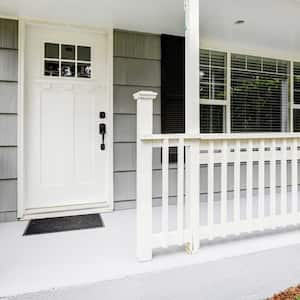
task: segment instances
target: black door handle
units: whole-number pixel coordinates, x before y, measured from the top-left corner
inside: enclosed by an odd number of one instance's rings
[[[100,124],[99,125],[99,134],[103,136],[102,137],[101,150],[105,150],[105,140],[106,128],[106,124],[102,123]]]

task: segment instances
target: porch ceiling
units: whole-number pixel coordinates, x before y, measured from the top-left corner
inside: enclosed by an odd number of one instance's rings
[[[275,49],[286,52],[296,52],[300,47],[300,24],[299,20],[300,4],[299,0],[223,0],[200,0],[200,25],[202,41],[215,41],[239,45],[246,49],[250,47],[269,49]],[[184,30],[184,23],[183,0],[155,0],[151,1],[141,0],[58,0],[44,0],[40,1],[32,0],[0,0],[0,11],[2,15],[13,16],[22,16],[95,26],[112,26],[116,28],[158,33],[183,34]],[[243,19],[247,22],[242,25],[233,25],[237,19]]]

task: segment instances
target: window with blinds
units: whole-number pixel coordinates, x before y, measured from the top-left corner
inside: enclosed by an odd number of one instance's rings
[[[291,86],[290,81],[290,61],[263,57],[231,53],[230,64],[228,54],[224,52],[204,49],[200,49],[200,64],[199,68],[200,86],[200,133],[247,132],[284,132],[289,130],[289,123],[290,113],[289,106]],[[161,73],[162,83],[161,87],[162,115],[162,133],[183,133],[185,120],[185,98],[184,76],[185,64],[184,37],[161,35],[162,55]],[[294,88],[293,122],[294,131],[300,132],[300,62],[293,62]],[[232,84],[227,91],[229,80]]]
[[[236,54],[232,54],[231,61],[231,132],[279,132],[288,130],[289,79],[290,65],[288,61]]]
[[[224,52],[215,51],[200,49],[200,133],[220,133],[224,132],[226,96],[227,72],[227,54]]]

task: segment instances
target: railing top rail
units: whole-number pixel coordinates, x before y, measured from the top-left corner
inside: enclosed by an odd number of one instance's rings
[[[149,136],[145,136],[140,139],[145,142],[150,141],[148,142],[155,141],[161,141],[166,139],[171,140],[178,140],[183,139],[187,141],[200,140],[245,140],[252,139],[250,140],[273,139],[291,139],[300,138],[300,133],[284,133],[233,133],[229,134],[223,133],[225,134],[201,134],[197,135],[181,134],[154,134]]]

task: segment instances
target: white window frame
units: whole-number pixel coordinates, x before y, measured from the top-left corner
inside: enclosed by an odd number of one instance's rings
[[[212,51],[217,51],[226,53],[226,100],[215,100],[199,99],[199,104],[212,105],[220,105],[224,106],[224,118],[225,116],[224,125],[224,133],[231,134],[231,59],[232,53],[249,56],[254,56],[288,61],[290,64],[290,74],[289,72],[290,80],[289,89],[288,104],[288,128],[287,132],[294,132],[294,109],[300,109],[300,104],[294,104],[294,62],[300,62],[300,57],[293,59],[290,57],[283,57],[279,55],[277,56],[264,53],[259,54],[259,51],[255,51],[251,53],[245,51],[239,50],[233,50],[227,51],[221,48],[217,47],[201,46],[201,49]],[[199,63],[199,67],[201,70],[200,61]]]
[[[90,44],[86,45],[79,44],[70,42],[66,42],[49,40],[44,40],[46,41],[43,41],[41,46],[42,50],[42,60],[41,77],[49,79],[50,78],[54,78],[58,79],[60,78],[64,79],[81,80],[89,80],[93,79],[93,48]],[[59,64],[59,75],[57,76],[51,76],[45,75],[45,62],[47,61],[51,61],[58,62]],[[45,55],[45,46],[47,43],[56,44],[59,46],[59,57],[57,58],[46,58]],[[67,45],[74,46],[75,48],[75,58],[74,60],[66,59],[61,58],[61,49],[62,45]],[[75,75],[72,77],[62,76],[61,73],[61,64],[65,62],[69,62],[74,63],[75,67]],[[92,70],[91,75],[90,77],[78,77],[77,66],[81,63],[86,64],[90,64],[91,70]],[[90,61],[86,61],[78,60],[78,46],[89,47],[91,52],[91,54]]]

